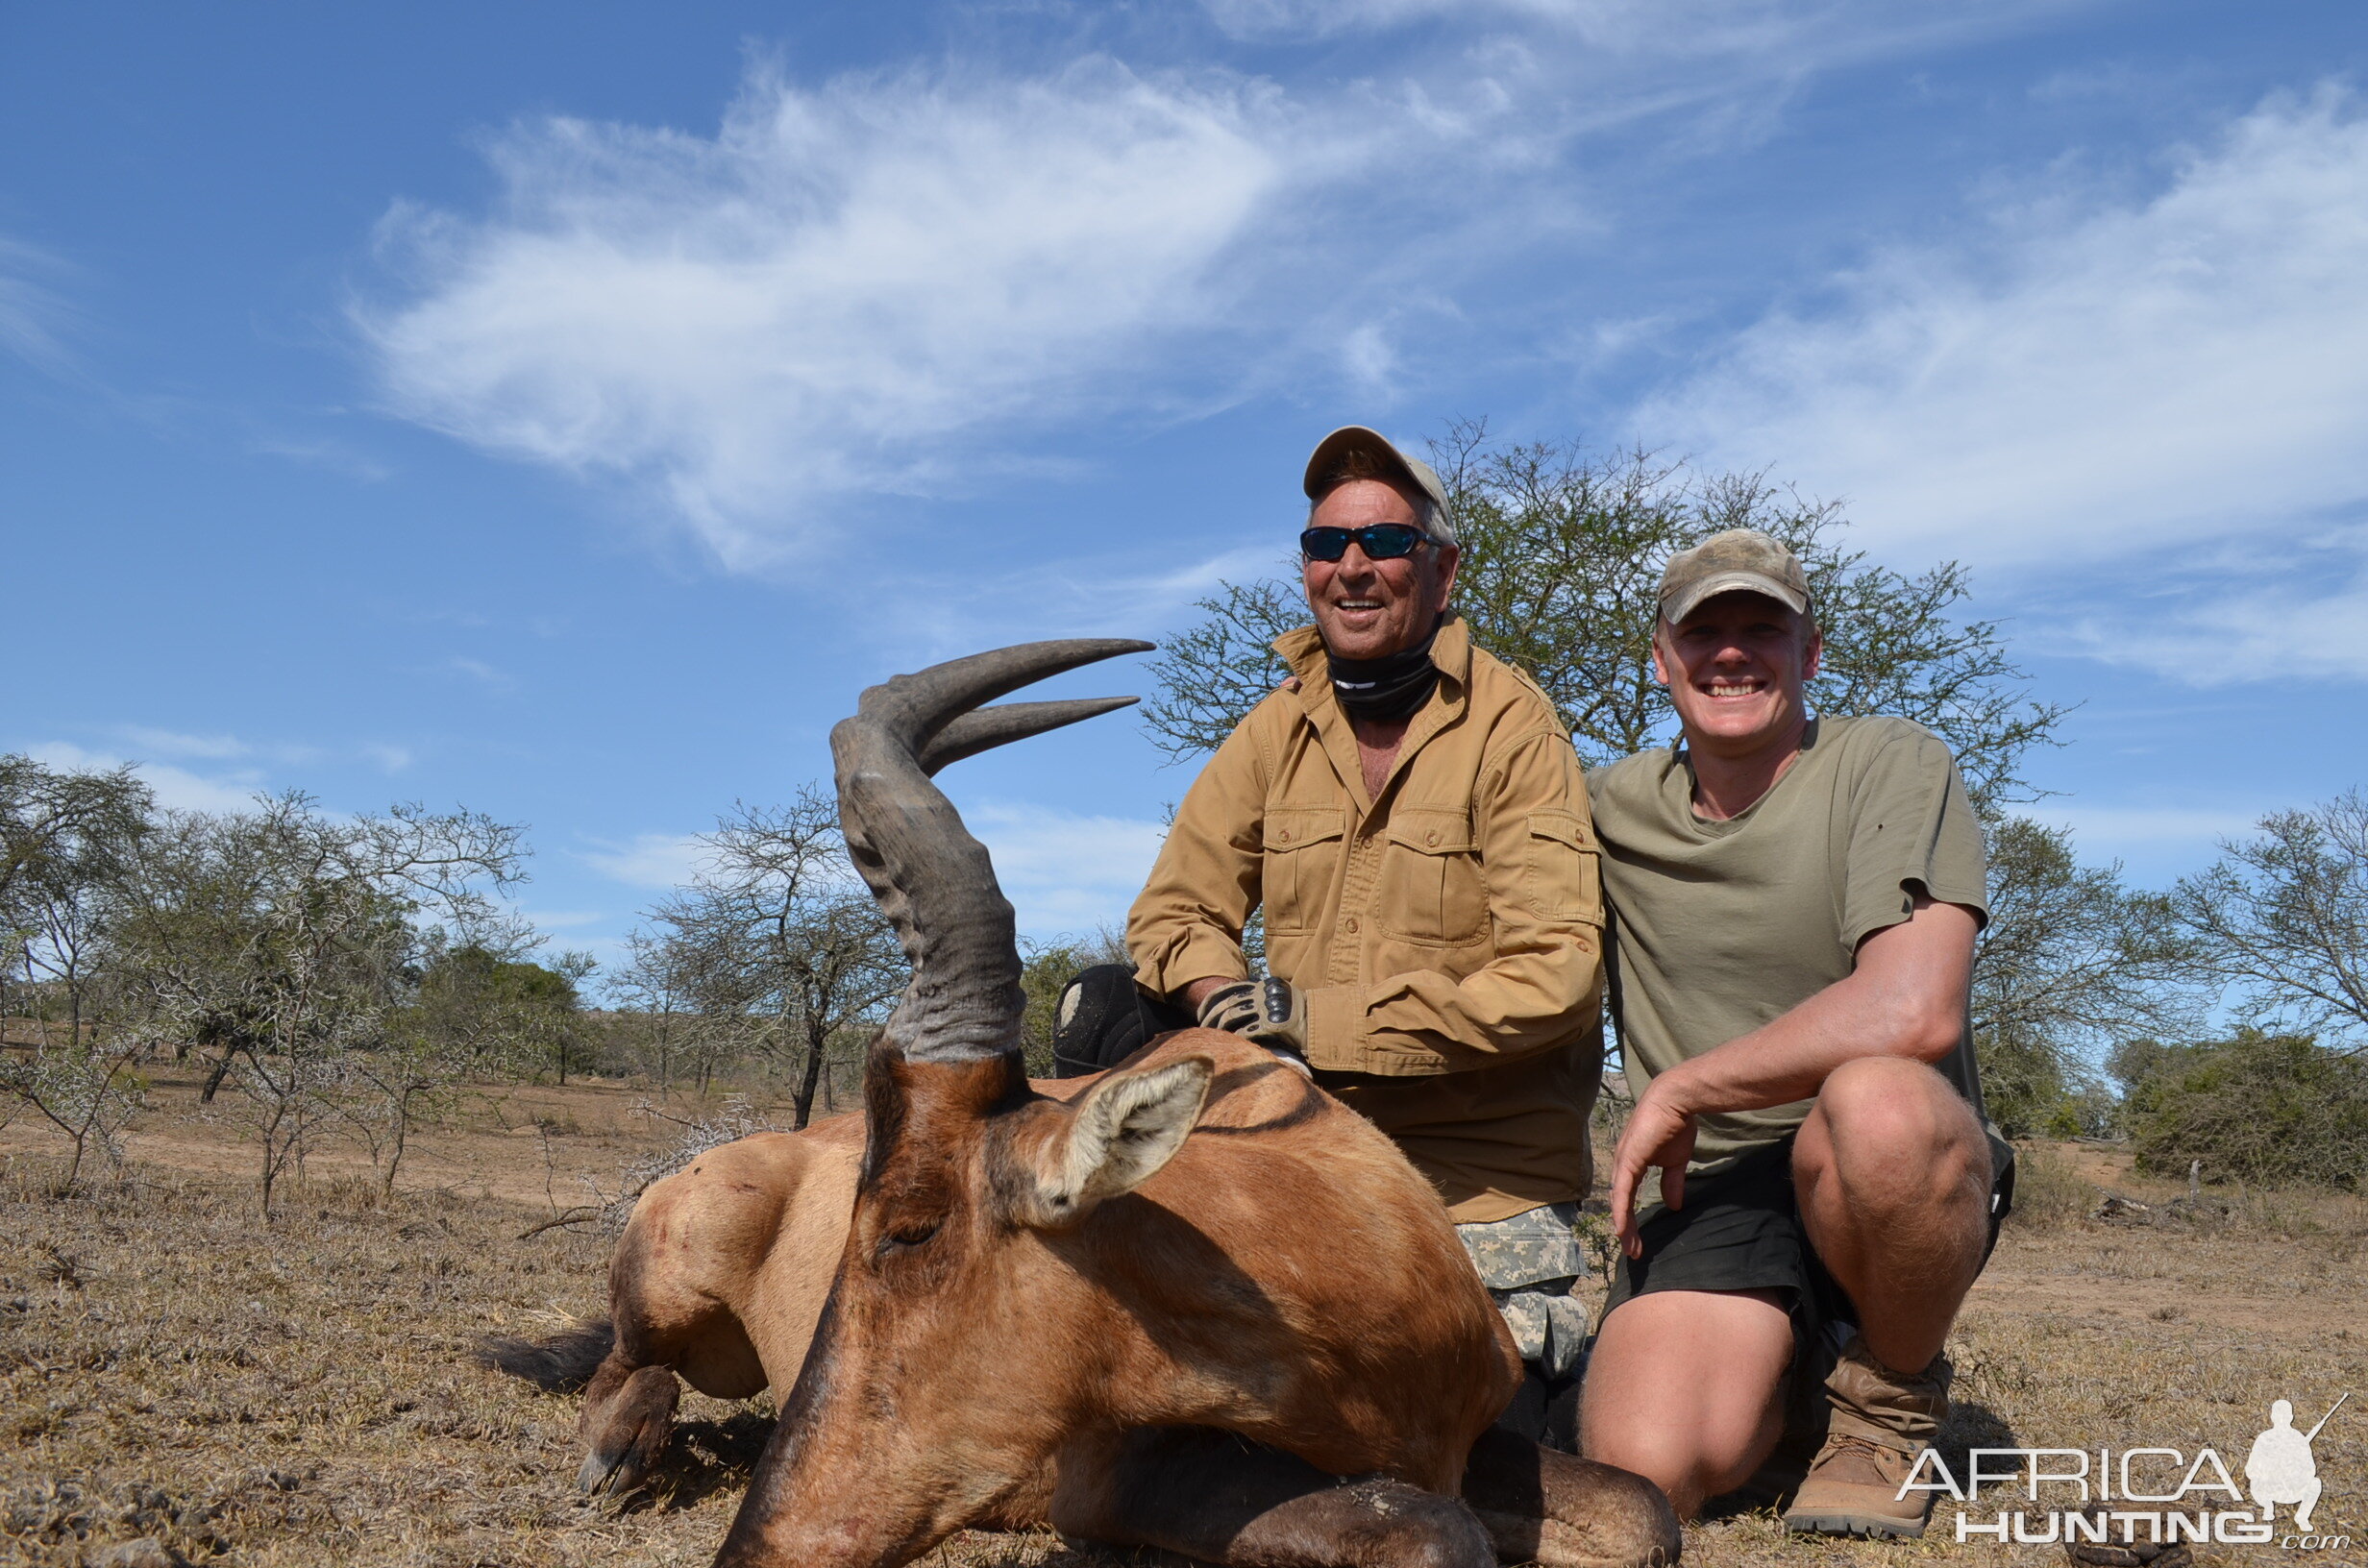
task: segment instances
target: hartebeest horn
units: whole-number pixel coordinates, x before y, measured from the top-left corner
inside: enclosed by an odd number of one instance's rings
[[[914,1060],[969,1061],[1017,1049],[1023,1002],[1013,910],[998,887],[989,856],[928,775],[956,759],[1123,705],[1133,698],[1029,703],[974,713],[981,704],[1069,669],[1155,646],[1131,639],[1072,639],[1022,645],[953,660],[865,690],[856,715],[835,725],[831,737],[842,827],[855,865],[896,930],[914,974],[886,1026],[889,1039]]]
[[[931,776],[952,763],[1004,744],[1045,732],[1134,704],[1141,699],[1132,696],[1011,704],[971,712],[950,722],[919,753],[918,760],[923,772]]]

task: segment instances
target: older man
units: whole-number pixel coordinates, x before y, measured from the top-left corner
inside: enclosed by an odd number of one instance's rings
[[[1195,1021],[1243,1033],[1303,1061],[1318,1082],[1388,1132],[1439,1188],[1538,1373],[1515,1424],[1537,1427],[1550,1387],[1572,1370],[1587,1325],[1566,1286],[1584,1270],[1571,1224],[1592,1175],[1587,1125],[1599,1075],[1600,894],[1584,773],[1551,704],[1528,679],[1475,646],[1449,605],[1459,554],[1445,495],[1434,472],[1369,429],[1348,427],[1323,439],[1304,471],[1311,510],[1300,543],[1312,625],[1274,644],[1293,674],[1229,735],[1189,791],[1127,926],[1132,983],[1115,995],[1103,970],[1065,995],[1056,1044],[1070,1071],[1107,1066],[1148,1032]],[[1268,978],[1253,979],[1242,938],[1251,912],[1263,909]]]
[[[1823,651],[1805,576],[1791,551],[1764,533],[1734,529],[1674,558],[1664,576],[1652,659],[1682,722],[1682,742],[1599,770],[1592,782],[1615,932],[1614,992],[1629,1082],[1643,1086],[1615,1154],[1611,1203],[1625,1253],[1591,1362],[1583,1414],[1586,1453],[1656,1479],[1683,1514],[1750,1480],[1789,1427],[1827,1434],[1786,1519],[1790,1529],[1842,1534],[1920,1535],[1932,1494],[1898,1492],[1945,1412],[1950,1367],[1939,1352],[1957,1311],[1986,1259],[2010,1190],[2010,1150],[1986,1133],[1967,1021],[1968,978],[1986,897],[1981,832],[1948,749],[1930,732],[1904,720],[1812,718],[1803,694]],[[1658,1168],[1661,1204],[1634,1213],[1640,1182]]]

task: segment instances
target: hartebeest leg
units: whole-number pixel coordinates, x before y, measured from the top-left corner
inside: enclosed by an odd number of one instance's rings
[[[1227,1568],[1493,1568],[1495,1558],[1487,1534],[1469,1508],[1453,1499],[1380,1477],[1344,1482],[1294,1457],[1223,1433],[1201,1428],[1151,1428],[1063,1450],[1051,1513],[1054,1526],[1068,1535],[1120,1545],[1155,1546]]]
[[[647,1478],[669,1436],[680,1388],[673,1369],[660,1365],[632,1366],[620,1352],[612,1352],[588,1384],[578,1432],[586,1456],[577,1477],[580,1489],[589,1494],[622,1496],[638,1487]]]
[[[1473,1445],[1464,1480],[1464,1497],[1487,1530],[1497,1555],[1506,1562],[1540,1562],[1547,1568],[1636,1568],[1640,1565],[1677,1563],[1683,1544],[1679,1523],[1665,1495],[1654,1483],[1629,1472],[1549,1450],[1500,1428],[1485,1433]]]

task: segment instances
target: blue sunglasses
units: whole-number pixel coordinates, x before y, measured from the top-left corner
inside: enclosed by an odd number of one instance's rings
[[[1313,527],[1302,531],[1299,541],[1303,556],[1312,561],[1336,562],[1343,559],[1352,540],[1368,558],[1375,561],[1407,557],[1429,539],[1419,527],[1404,525],[1375,525],[1354,529],[1332,527]]]

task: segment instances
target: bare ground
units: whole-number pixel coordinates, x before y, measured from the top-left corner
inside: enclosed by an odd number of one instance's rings
[[[574,1404],[477,1369],[465,1350],[484,1331],[532,1334],[600,1310],[606,1240],[581,1227],[519,1235],[585,1196],[672,1132],[631,1113],[640,1091],[604,1084],[506,1091],[415,1149],[394,1200],[381,1205],[363,1155],[317,1155],[271,1225],[260,1223],[235,1111],[200,1111],[188,1084],[166,1081],[134,1135],[128,1173],[69,1200],[51,1197],[56,1149],[20,1124],[0,1130],[0,1562],[95,1564],[115,1543],[154,1536],[174,1561],[256,1565],[703,1565],[721,1539],[770,1426],[768,1409],[684,1396],[681,1428],[655,1495],[621,1512],[582,1505],[572,1492]],[[2109,1150],[2034,1151],[2025,1205],[1965,1311],[1951,1353],[1960,1369],[1954,1446],[2213,1447],[2237,1470],[2274,1398],[2292,1399],[2306,1425],[2348,1388],[2356,1398],[2317,1439],[2322,1529],[2368,1541],[2368,1210],[2356,1200],[2244,1196],[2232,1220],[2130,1229],[2087,1220],[2097,1184],[2158,1201],[2177,1191],[2134,1181]],[[1690,1530],[1687,1560],[1708,1565],[2061,1562],[2058,1548],[1958,1544],[1944,1526],[1920,1544],[1790,1540],[1764,1514]],[[950,1568],[1111,1568],[1043,1536],[967,1535],[939,1552]],[[2202,1562],[2368,1563],[2368,1547],[2309,1553],[2275,1548],[2210,1548]],[[1979,1507],[1991,1517],[2012,1488],[1993,1488]]]

